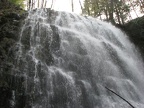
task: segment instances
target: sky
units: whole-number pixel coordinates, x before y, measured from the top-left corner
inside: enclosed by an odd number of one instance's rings
[[[54,3],[53,4],[52,10],[53,9],[59,11],[63,11],[72,12],[71,1],[72,0],[53,0]],[[80,5],[79,0],[73,0],[74,4],[74,13],[79,14],[81,14],[81,9]],[[45,7],[50,8],[51,7],[52,1],[52,0],[44,0],[47,1],[47,6]],[[132,18],[133,19],[137,17],[135,13],[133,11],[131,12]],[[83,4],[84,0],[80,0],[83,6]],[[138,16],[142,16],[139,12],[138,15]],[[34,0],[34,1],[38,1],[39,0]],[[29,0],[25,0],[27,1]],[[40,0],[41,1],[43,0]],[[37,2],[36,3],[37,5]]]
[[[71,1],[72,0],[53,0],[53,4],[52,10],[53,9],[59,11],[63,11],[72,12]],[[82,12],[80,5],[79,0],[73,0],[74,4],[74,13],[79,14],[81,14],[81,10]],[[49,8],[51,7],[52,1],[52,0],[45,0],[43,1],[47,1],[47,3],[46,7]],[[35,8],[37,8],[38,2],[38,0],[34,0],[35,4]],[[27,10],[27,2],[30,0],[25,0],[25,5],[26,5],[25,9]],[[83,5],[84,0],[80,0],[82,5]],[[43,0],[41,0],[39,0],[41,1]]]
[[[54,0],[53,10],[54,8],[54,10],[63,11],[72,12],[71,1],[72,0]],[[81,8],[79,2],[79,0],[73,0],[74,2],[74,13],[80,14],[81,12]],[[48,0],[47,6],[50,7],[52,0]],[[83,4],[83,0],[80,0],[82,4]]]

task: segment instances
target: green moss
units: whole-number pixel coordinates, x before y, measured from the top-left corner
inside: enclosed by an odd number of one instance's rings
[[[15,13],[21,15],[23,15],[25,13],[27,12],[21,7],[22,6],[16,5],[17,4],[21,4],[18,2],[15,4],[14,2],[13,4],[12,1],[15,2],[12,0],[8,0],[11,1],[11,2],[0,2],[0,18],[6,15],[11,13]],[[17,1],[21,1],[20,0],[17,0]],[[22,1],[23,1],[25,0],[21,0]]]

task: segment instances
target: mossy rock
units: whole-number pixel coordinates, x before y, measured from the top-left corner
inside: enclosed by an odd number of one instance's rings
[[[122,29],[127,33],[130,39],[136,46],[140,51],[142,55],[144,55],[144,46],[143,48],[144,44],[144,16],[137,18],[132,20],[124,25],[123,25]],[[143,57],[144,59],[144,56],[141,57]]]
[[[127,34],[130,34],[130,36],[138,38],[143,37],[144,37],[143,33],[144,31],[144,15],[143,17],[137,18],[131,21],[124,25],[125,26],[125,30],[129,33]]]
[[[24,78],[21,76],[16,75],[16,70],[13,65],[15,63],[14,58],[15,60],[15,54],[14,54],[16,50],[15,45],[16,47],[16,42],[18,41],[21,27],[22,22],[23,24],[24,18],[27,16],[25,15],[26,11],[24,10],[23,10],[17,6],[10,3],[9,3],[5,5],[1,3],[0,4],[0,108],[11,108],[11,104],[10,101],[12,98],[12,93],[14,90],[15,94],[15,99],[16,97],[18,101],[16,103],[16,108],[24,108],[25,95],[24,94],[24,87],[23,82],[24,84]],[[18,85],[17,83],[18,81]]]
[[[0,44],[1,46],[5,51],[6,52],[8,52],[9,51],[9,47],[10,48],[14,45],[15,41],[16,40],[12,39],[4,38],[3,41],[2,40]]]
[[[3,80],[0,80],[0,89],[1,87],[5,88],[9,88],[9,86],[7,82]]]

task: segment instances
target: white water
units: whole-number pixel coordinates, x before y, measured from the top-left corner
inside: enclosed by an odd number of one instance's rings
[[[134,46],[123,32],[118,29],[110,24],[97,20],[93,18],[88,18],[80,16],[73,14],[62,12],[54,12],[46,10],[38,10],[30,12],[27,19],[25,21],[18,44],[19,48],[17,63],[19,69],[26,77],[26,84],[25,82],[26,93],[32,98],[28,98],[26,108],[30,108],[28,106],[35,108],[130,108],[132,107],[123,100],[117,96],[106,89],[105,90],[105,86],[114,91],[121,96],[131,103],[135,108],[144,108],[144,69],[142,59],[137,51]],[[51,26],[53,26],[55,31],[54,32]],[[53,57],[49,57],[51,52],[52,56]],[[60,38],[55,40],[58,36]],[[53,58],[52,60],[49,58]]]

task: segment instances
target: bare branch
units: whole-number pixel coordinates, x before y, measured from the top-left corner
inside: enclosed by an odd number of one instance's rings
[[[133,108],[135,108],[133,105],[121,96],[116,93],[112,90],[106,87],[105,86],[106,89],[119,97],[127,103]]]

